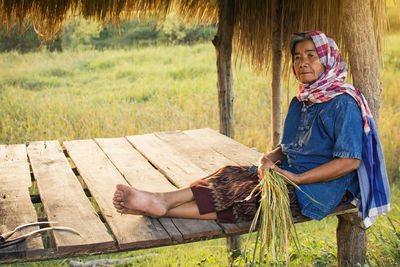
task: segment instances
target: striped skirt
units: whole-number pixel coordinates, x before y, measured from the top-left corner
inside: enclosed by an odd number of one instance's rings
[[[260,197],[259,191],[252,194],[253,189],[258,185],[258,176],[256,171],[254,171],[247,166],[225,166],[209,176],[194,182],[190,185],[192,191],[199,210],[200,214],[204,214],[212,212],[216,212],[218,221],[222,223],[234,223],[252,220],[258,208]],[[300,212],[294,187],[288,184],[288,189],[290,201],[290,207],[293,215]]]

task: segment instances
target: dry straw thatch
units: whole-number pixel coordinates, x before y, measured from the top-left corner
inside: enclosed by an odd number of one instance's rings
[[[117,23],[131,17],[141,18],[147,16],[163,17],[172,11],[181,15],[183,19],[189,22],[195,21],[203,23],[218,22],[219,0],[213,0],[26,0],[22,1],[8,0],[0,0],[0,25],[9,25],[16,21],[21,25],[25,21],[29,21],[45,39],[51,39],[59,31],[64,20],[70,15],[79,15],[87,19],[93,19],[104,23],[109,22]],[[272,0],[231,0],[234,5],[235,28],[234,33],[234,44],[236,55],[252,64],[256,69],[260,70],[268,66],[271,60],[272,26]],[[347,19],[341,16],[341,2],[349,0],[282,0],[282,46],[287,63],[289,59],[288,46],[291,33],[307,30],[321,30],[333,36],[346,56],[346,49],[343,44],[343,20]],[[380,52],[382,34],[387,27],[386,16],[386,0],[370,0],[371,11],[373,19],[375,36],[379,53]]]

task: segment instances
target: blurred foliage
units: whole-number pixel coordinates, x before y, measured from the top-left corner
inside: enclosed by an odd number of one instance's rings
[[[67,49],[80,49],[85,47],[90,48],[92,47],[92,40],[98,37],[101,31],[101,26],[97,23],[85,20],[76,16],[75,18],[69,20],[65,23],[61,34],[63,38],[62,42],[62,46]]]
[[[106,25],[100,32],[98,36],[93,38],[91,43],[95,49],[99,49],[110,48],[114,49],[132,47],[130,46],[137,45],[144,46],[152,44],[157,44],[161,32],[157,28],[157,22],[149,20],[148,21],[140,22],[136,20],[131,20],[117,27],[113,25]]]
[[[387,221],[387,224],[380,227],[378,231],[374,234],[377,242],[381,244],[381,249],[383,250],[382,255],[383,253],[387,254],[389,259],[393,260],[393,263],[400,263],[400,233],[399,229],[400,223],[400,217],[395,215],[391,216],[387,215],[386,217]],[[381,265],[382,267],[385,264],[382,259],[377,258],[379,257],[374,257],[376,262],[382,262]],[[395,208],[399,208],[395,206]]]
[[[41,49],[46,48],[51,51],[62,51],[62,49],[82,50],[91,49],[122,49],[134,46],[144,46],[162,44],[193,44],[212,39],[216,32],[216,25],[187,24],[183,23],[178,17],[170,14],[164,21],[153,19],[140,20],[136,19],[129,20],[118,25],[111,24],[101,25],[96,22],[88,21],[78,17],[72,18],[65,22],[62,30],[55,38],[54,42],[41,43],[39,36],[34,30],[32,26],[25,26],[23,31],[18,25],[13,27],[8,31],[4,26],[0,32],[0,52],[6,52],[14,50],[24,53],[37,51]]]
[[[206,41],[212,39],[216,33],[216,25],[199,25],[195,23],[187,24],[183,23],[175,14],[170,14],[166,19],[160,28],[168,41],[177,44],[193,44],[200,41]]]
[[[44,47],[51,51],[62,51],[61,38],[57,35],[54,41],[46,42],[41,42],[37,33],[34,28],[28,25],[23,25],[22,27],[14,26],[9,29],[6,27],[2,27],[0,30],[0,52],[6,52],[16,50],[23,53],[33,51],[39,51],[43,47]]]

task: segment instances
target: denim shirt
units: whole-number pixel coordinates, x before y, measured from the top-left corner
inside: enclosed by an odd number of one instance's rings
[[[323,103],[315,103],[308,106],[303,102],[301,102],[295,97],[291,102],[285,122],[282,140],[280,145],[286,157],[282,164],[281,168],[297,174],[300,174],[317,167],[338,157],[361,159],[362,151],[362,131],[363,127],[361,113],[359,108],[355,100],[347,94],[343,94]],[[302,214],[313,219],[320,220],[333,211],[342,199],[347,189],[354,196],[358,195],[359,187],[356,171],[349,172],[349,174],[327,182],[319,182],[311,184],[300,185],[301,190],[295,189]],[[310,199],[310,196],[315,199],[318,203]]]

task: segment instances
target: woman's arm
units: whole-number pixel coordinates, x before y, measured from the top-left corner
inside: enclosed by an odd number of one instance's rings
[[[316,168],[315,168],[301,174],[295,174],[291,172],[284,170],[273,164],[270,164],[270,169],[274,170],[284,175],[295,183],[298,184],[308,184],[318,182],[324,182],[332,180],[338,178],[347,174],[354,170],[358,169],[360,163],[360,159],[350,158],[336,158]]]

